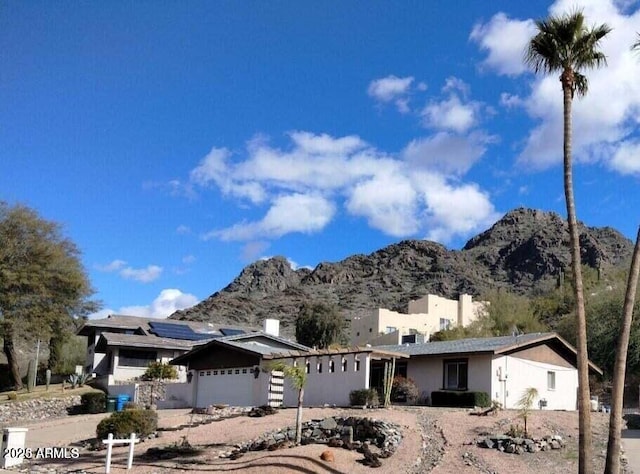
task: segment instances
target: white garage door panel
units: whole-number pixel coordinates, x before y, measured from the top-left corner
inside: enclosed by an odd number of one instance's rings
[[[199,375],[198,386],[197,407],[206,407],[213,404],[228,404],[232,406],[253,406],[253,389],[254,377],[247,369],[247,373],[243,374],[240,368],[240,373],[235,375],[235,370],[229,375],[225,369],[224,375],[220,375],[220,371],[206,371],[204,376]]]

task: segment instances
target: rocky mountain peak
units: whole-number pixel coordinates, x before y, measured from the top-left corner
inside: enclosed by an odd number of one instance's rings
[[[492,289],[503,288],[523,294],[552,287],[561,271],[570,268],[569,238],[566,222],[556,213],[520,208],[507,213],[489,229],[468,241],[462,250],[449,250],[440,244],[424,240],[405,240],[378,250],[368,255],[355,255],[338,262],[322,262],[313,270],[303,269],[293,270],[285,257],[257,261],[244,268],[238,277],[225,288],[191,308],[173,313],[172,318],[201,320],[225,323],[257,325],[266,317],[281,319],[283,333],[291,333],[296,315],[304,302],[315,301],[336,304],[348,319],[380,307],[406,312],[408,301],[430,293],[456,299],[461,292],[479,296]],[[580,224],[580,238],[583,264],[605,270],[622,265],[630,258],[633,244],[613,228],[590,228]]]

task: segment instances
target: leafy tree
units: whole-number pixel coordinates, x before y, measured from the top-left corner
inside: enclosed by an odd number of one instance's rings
[[[625,377],[627,365],[627,356],[632,326],[636,292],[640,270],[640,228],[639,228],[631,264],[625,296],[622,319],[619,325],[619,334],[617,342],[613,380],[611,409],[608,442],[605,470],[606,474],[617,474],[620,470],[620,459],[623,401]]]
[[[586,322],[582,281],[579,237],[573,188],[572,163],[572,103],[575,93],[582,97],[587,93],[588,87],[587,77],[581,71],[606,64],[606,57],[599,49],[599,42],[612,30],[605,24],[588,28],[582,12],[576,11],[568,14],[536,21],[538,33],[530,40],[524,60],[537,72],[559,72],[563,95],[564,123],[564,145],[563,149],[564,175],[564,187],[568,221],[577,318],[577,341],[579,384],[579,459],[578,468],[580,474],[592,471],[592,444],[588,373]]]
[[[296,320],[296,340],[300,343],[310,347],[327,348],[333,344],[340,343],[345,343],[345,331],[346,322],[335,306],[322,303],[304,303]]]
[[[307,380],[307,376],[305,367],[290,366],[281,361],[270,364],[269,369],[272,371],[279,371],[283,372],[285,378],[289,380],[292,385],[298,392],[296,419],[296,444],[301,444],[302,420],[303,403],[304,393],[304,389]]]
[[[177,370],[175,366],[165,363],[156,361],[150,363],[143,376],[144,379],[151,380],[164,380],[168,379],[170,380],[178,378]]]
[[[62,236],[59,224],[43,220],[36,212],[24,206],[18,205],[12,207],[0,201],[0,288],[0,335],[3,339],[3,350],[7,358],[13,384],[16,389],[22,389],[22,384],[15,346],[18,335],[27,334],[44,339],[57,335],[68,324],[72,317],[82,313],[90,307],[95,308],[96,304],[89,304],[88,298],[93,292],[88,279],[80,261],[78,248],[68,239]]]

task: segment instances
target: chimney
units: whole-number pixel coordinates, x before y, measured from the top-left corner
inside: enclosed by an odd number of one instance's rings
[[[275,336],[279,336],[279,320],[275,319],[265,319],[263,323],[263,332],[270,335]]]

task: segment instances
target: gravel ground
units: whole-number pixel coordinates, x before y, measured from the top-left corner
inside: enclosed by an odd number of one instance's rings
[[[480,473],[563,474],[577,471],[577,412],[535,411],[529,419],[529,430],[533,435],[558,434],[566,440],[568,446],[562,450],[516,455],[477,447],[474,441],[484,433],[504,433],[511,425],[522,424],[515,411],[503,411],[495,416],[482,417],[470,416],[468,410],[453,410],[424,407],[395,407],[390,409],[369,410],[310,408],[304,410],[304,420],[319,419],[331,416],[363,416],[390,421],[399,425],[403,432],[403,440],[398,450],[392,457],[382,460],[382,468],[377,472],[392,473]],[[257,437],[266,432],[295,425],[295,409],[284,409],[274,415],[257,418],[238,416],[175,431],[163,431],[161,437],[137,444],[133,471],[137,473],[166,473],[173,472],[196,473],[238,471],[244,473],[266,474],[290,472],[299,473],[371,473],[371,468],[361,464],[362,454],[337,448],[330,448],[334,455],[335,461],[328,463],[320,460],[320,454],[328,448],[322,445],[299,446],[270,452],[251,452],[234,461],[218,457],[231,452],[237,444]],[[27,467],[30,472],[74,471],[104,472],[105,451],[90,451],[82,448],[80,458],[74,461],[39,463]],[[165,460],[150,459],[143,455],[150,447],[167,447],[181,442],[185,437],[191,445],[203,449],[198,455]],[[593,421],[596,458],[595,472],[602,472],[608,420],[607,415],[594,413]],[[116,448],[111,473],[132,472],[124,470],[126,448]],[[206,415],[184,416],[170,419],[173,426],[206,419]]]

